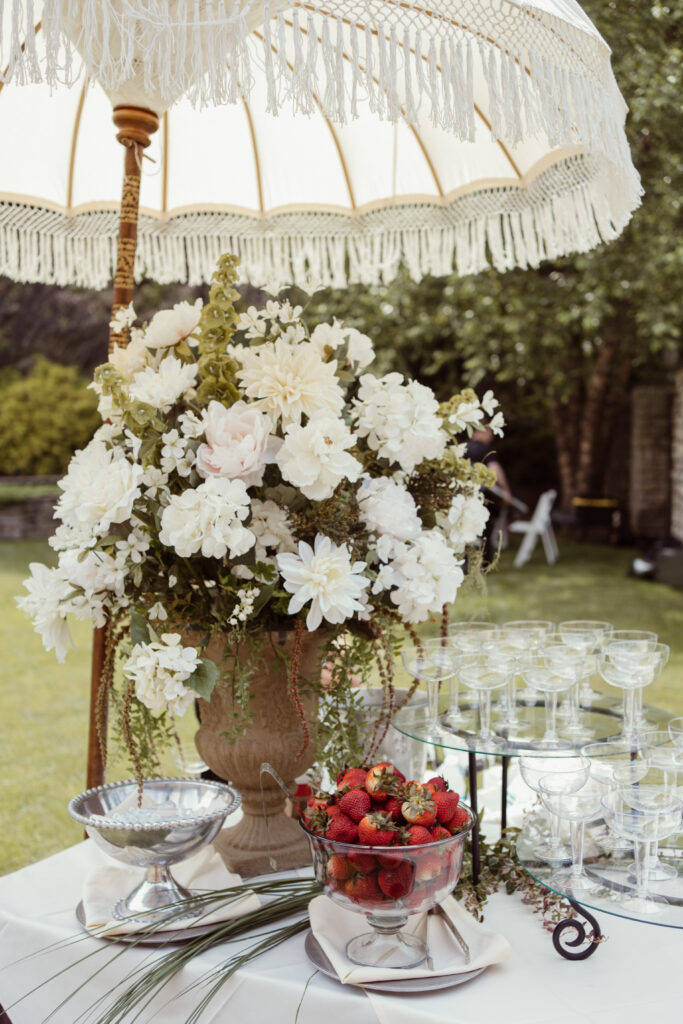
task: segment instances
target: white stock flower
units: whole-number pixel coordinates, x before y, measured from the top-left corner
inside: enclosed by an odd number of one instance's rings
[[[341,480],[347,479],[355,483],[362,471],[362,464],[346,451],[353,446],[355,439],[344,422],[336,416],[319,415],[310,419],[306,426],[292,424],[288,426],[283,444],[276,458],[284,479],[300,489],[304,496],[315,501],[321,501],[331,497]]]
[[[400,546],[391,562],[381,568],[372,590],[373,594],[389,589],[390,600],[395,604],[402,619],[409,623],[420,623],[431,613],[439,612],[445,604],[454,601],[458,588],[465,577],[459,561],[439,530],[424,531],[420,537]]]
[[[158,408],[162,411],[166,411],[189,389],[194,387],[198,370],[197,365],[183,363],[172,355],[168,355],[162,361],[157,372],[150,366],[134,376],[129,388],[130,397]]]
[[[375,353],[371,339],[366,335],[354,328],[351,328],[346,330],[347,338],[347,349],[349,360],[356,363],[361,370],[374,361]]]
[[[64,603],[73,589],[59,569],[48,567],[40,563],[31,563],[29,567],[31,575],[22,582],[29,595],[15,598],[17,606],[31,618],[35,631],[39,633],[46,651],[54,649],[57,660],[63,664],[69,647],[73,646],[64,608]]]
[[[445,536],[450,546],[457,552],[462,552],[468,544],[475,542],[483,532],[489,517],[489,512],[484,503],[484,498],[482,492],[478,491],[472,494],[456,494],[453,498],[450,506],[447,512],[439,511],[436,515],[437,525]]]
[[[198,667],[201,660],[195,648],[182,646],[180,635],[175,633],[161,635],[161,642],[135,644],[122,672],[135,683],[135,692],[137,699],[154,713],[159,714],[168,710],[178,716],[182,716],[194,700],[196,693],[183,685]]]
[[[216,476],[232,479],[239,478],[248,486],[261,485],[265,465],[274,461],[274,451],[280,444],[279,440],[271,436],[273,422],[267,414],[240,400],[227,409],[219,401],[211,401],[208,408],[203,414],[206,442],[197,449],[196,466],[200,475],[205,478]]]
[[[400,541],[414,539],[420,535],[422,526],[414,499],[404,486],[386,477],[365,478],[357,492],[360,519],[365,525],[369,533],[391,537]]]
[[[161,311],[154,315],[144,335],[144,343],[149,348],[168,348],[174,346],[187,337],[189,345],[197,345],[197,340],[189,337],[197,328],[201,315],[203,300],[199,297],[193,304],[183,301],[174,305],[173,309]]]
[[[318,413],[339,413],[344,403],[343,395],[335,374],[336,362],[325,363],[310,343],[305,343],[292,347],[280,339],[275,342],[261,345],[253,349],[245,349],[242,359],[242,368],[236,372],[247,396],[272,416],[275,423],[281,416],[284,424],[300,422],[302,415],[311,417]]]
[[[438,404],[431,389],[414,381],[404,384],[402,374],[391,373],[379,378],[367,373],[361,377],[358,398],[354,400],[354,416],[358,436],[366,438],[370,448],[389,461],[398,463],[403,470],[410,471],[426,459],[437,459],[442,456],[448,439],[438,415]]]
[[[504,431],[505,421],[503,413],[499,410],[493,417],[488,424],[489,427],[495,436],[503,436]]]
[[[346,545],[336,545],[326,536],[317,534],[313,548],[305,542],[299,542],[298,554],[283,553],[277,556],[278,568],[282,576],[285,590],[293,595],[288,606],[288,614],[297,614],[307,602],[311,602],[306,621],[307,630],[312,631],[319,627],[323,619],[332,624],[340,624],[357,612],[365,610],[361,599],[369,582],[361,574],[367,564],[360,561],[353,563]]]
[[[228,553],[233,557],[238,557],[250,549],[255,543],[254,534],[243,526],[241,522],[249,516],[249,499],[245,485],[242,481],[223,478],[211,478],[195,489],[189,489],[177,495],[172,495],[162,514],[159,538],[162,544],[172,548],[182,557],[188,557],[200,551],[204,557],[222,558]]]
[[[76,529],[90,531],[94,537],[104,535],[112,524],[124,522],[130,518],[134,502],[140,495],[140,486],[143,474],[142,467],[128,461],[120,448],[108,449],[102,441],[94,440],[84,449],[75,454],[69,465],[67,475],[57,484],[63,492],[56,505],[55,516]]]
[[[179,434],[176,428],[162,435],[163,446],[161,450],[161,468],[163,472],[169,474],[174,471],[182,477],[188,477],[195,461],[195,455],[192,449],[188,449],[187,439]]]

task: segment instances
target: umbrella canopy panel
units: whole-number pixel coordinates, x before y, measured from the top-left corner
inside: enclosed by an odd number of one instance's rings
[[[397,59],[391,71],[391,30],[382,61],[381,33],[370,34],[378,51],[358,49],[358,38],[342,32],[335,48],[318,13],[301,21],[281,10],[268,26],[254,28],[246,40],[242,67],[250,80],[231,103],[203,108],[195,103],[198,86],[167,110],[144,160],[136,272],[162,280],[206,281],[221,251],[238,252],[245,277],[258,284],[295,282],[305,287],[389,280],[404,260],[413,275],[477,272],[490,264],[503,270],[590,248],[619,234],[639,201],[640,187],[623,138],[624,103],[615,91],[622,140],[601,136],[600,148],[581,138],[575,122],[562,145],[532,113],[530,71],[517,69],[521,92],[515,97],[515,76],[506,83],[510,94],[504,104],[483,50],[470,47],[460,93],[448,92],[458,73],[447,46],[440,58],[394,39]],[[100,85],[82,82],[74,89],[52,89],[45,83],[0,88],[0,138],[13,141],[0,149],[0,271],[15,278],[102,287],[110,280],[115,260],[121,155],[111,124],[111,100]],[[335,87],[308,74],[309,93],[303,90],[303,69],[314,46],[333,60]],[[443,77],[438,108],[419,95],[420,79],[426,88]],[[39,65],[44,63],[45,33],[30,36]],[[586,19],[575,5],[562,2],[567,18],[575,17],[577,32]],[[265,41],[281,78],[262,62]],[[501,131],[516,119],[508,110],[519,100],[516,132]],[[290,104],[282,102],[286,71],[289,77]],[[341,96],[347,116],[333,119]],[[524,117],[534,131],[522,130]],[[591,25],[590,39],[600,41]]]

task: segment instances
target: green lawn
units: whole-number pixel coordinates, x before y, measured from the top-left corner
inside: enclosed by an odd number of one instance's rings
[[[47,561],[52,553],[44,542],[0,542],[0,605],[5,610],[0,622],[0,749],[3,769],[0,775],[0,874],[8,872],[78,841],[82,833],[65,812],[69,798],[84,789],[90,666],[90,630],[86,623],[71,624],[76,649],[62,666],[47,652],[14,602],[31,561]],[[603,618],[619,626],[655,630],[672,648],[671,660],[662,676],[648,691],[647,700],[683,716],[683,591],[627,577],[633,551],[562,542],[560,562],[548,568],[540,550],[523,570],[512,569],[510,553],[504,554],[499,569],[488,577],[486,596],[470,590],[463,593],[452,610],[452,620],[485,616],[495,621],[522,618],[545,618],[557,621],[572,618]],[[193,723],[188,715],[184,731],[192,733]]]

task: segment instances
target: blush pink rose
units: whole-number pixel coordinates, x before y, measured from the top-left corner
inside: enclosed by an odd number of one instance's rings
[[[232,479],[240,479],[248,486],[261,484],[265,465],[273,461],[278,440],[271,436],[272,421],[269,415],[248,405],[243,401],[239,401],[229,408],[213,400],[204,414],[206,443],[199,446],[196,457],[196,467],[200,475],[205,478],[217,476]]]

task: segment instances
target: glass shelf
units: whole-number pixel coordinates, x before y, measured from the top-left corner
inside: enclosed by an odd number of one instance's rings
[[[503,723],[493,716],[492,726],[497,738],[492,742],[485,742],[476,733],[478,722],[478,707],[462,702],[460,708],[466,717],[462,727],[449,726],[446,712],[439,720],[443,735],[437,741],[430,736],[425,709],[407,707],[398,712],[392,720],[392,725],[402,734],[413,739],[447,749],[487,755],[502,756],[536,755],[540,756],[561,755],[561,749],[551,749],[531,746],[531,741],[541,739],[545,731],[545,709],[541,700],[530,706],[518,701],[517,706],[521,724],[514,735],[510,735]],[[622,728],[622,704],[620,699],[607,696],[587,707],[581,707],[581,722],[591,734],[577,739],[564,734],[566,723],[559,712],[557,723],[558,734],[568,755],[579,749],[587,743],[612,740],[620,737]],[[674,716],[670,713],[644,704],[643,711],[650,729],[666,730],[667,723]]]
[[[659,843],[659,857],[678,868],[678,876],[670,881],[650,883],[650,891],[669,900],[670,906],[656,914],[637,914],[620,905],[621,894],[633,891],[633,885],[629,880],[632,863],[630,854],[619,856],[601,853],[599,840],[607,834],[603,823],[586,829],[586,854],[584,858],[584,871],[600,885],[596,892],[575,894],[552,883],[552,876],[558,865],[553,866],[539,859],[534,853],[534,847],[540,835],[533,820],[521,831],[517,841],[517,855],[522,866],[529,875],[551,891],[568,898],[592,911],[604,912],[610,915],[663,927],[683,929],[683,834]]]

